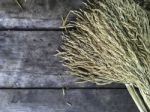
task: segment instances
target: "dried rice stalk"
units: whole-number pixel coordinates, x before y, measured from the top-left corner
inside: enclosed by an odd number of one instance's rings
[[[150,106],[150,35],[149,21],[145,11],[132,0],[93,0],[92,2],[84,3],[86,8],[83,10],[77,11],[73,11],[74,15],[76,15],[76,21],[70,23],[65,26],[68,27],[76,27],[76,30],[68,31],[63,36],[63,40],[62,51],[59,51],[58,55],[62,57],[65,61],[64,60],[64,65],[68,67],[71,73],[72,74],[77,76],[84,80],[88,81],[93,82],[99,85],[105,84],[109,84],[113,82],[122,83],[127,85],[131,85],[134,87],[138,87],[145,100],[149,105],[146,106]]]

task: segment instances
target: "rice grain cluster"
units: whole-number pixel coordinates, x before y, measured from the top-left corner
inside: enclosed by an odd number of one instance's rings
[[[71,31],[67,30],[62,36],[63,42],[61,47],[61,51],[57,54],[64,59],[64,65],[68,67],[71,74],[79,77],[83,80],[92,82],[98,84],[98,85],[109,84],[113,82],[127,84],[139,88],[140,92],[146,97],[148,103],[150,100],[150,30],[149,21],[146,12],[137,4],[132,0],[92,0],[92,2],[88,1],[87,3],[84,3],[85,8],[81,10],[71,12],[76,16],[76,21],[69,22],[65,27],[76,27],[76,29]]]

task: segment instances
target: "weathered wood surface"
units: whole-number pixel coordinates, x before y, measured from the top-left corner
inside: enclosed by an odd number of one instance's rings
[[[51,88],[56,87],[93,87],[96,85],[87,83],[83,84],[75,83],[77,82],[77,78],[73,77],[66,72],[67,70],[62,64],[60,59],[56,56],[55,55],[61,44],[61,32],[47,31],[1,31],[0,34],[0,88],[5,87],[9,88],[14,87],[14,88],[19,87],[47,87]],[[116,87],[118,86],[114,84],[112,87]],[[125,87],[120,85],[119,87]],[[110,87],[112,86],[107,86]]]
[[[9,31],[7,32],[0,32],[0,74],[1,78],[0,79],[0,88],[5,87],[9,88],[14,87],[14,88],[19,87],[47,87],[51,88],[56,87],[96,87],[95,85],[90,83],[80,84],[76,83],[77,79],[73,77],[66,74],[65,72],[65,68],[61,65],[60,60],[53,55],[56,54],[56,49],[59,48],[61,41],[60,32],[51,32],[53,31],[48,32],[44,31],[36,32],[29,32],[17,31],[19,32],[14,31],[14,32]],[[12,0],[2,0],[0,3],[0,30],[7,30],[11,29],[18,30],[18,29],[23,30],[38,30],[36,29],[42,30],[51,29],[49,30],[58,29],[61,27],[61,16],[66,16],[70,9],[77,9],[82,6],[81,3],[84,0],[28,0],[25,2],[23,2],[24,9],[22,9]],[[114,88],[115,87],[124,88],[124,86],[115,84],[112,86],[105,86]]]
[[[18,1],[22,1],[22,5],[24,8],[22,9],[19,7],[15,1],[16,0],[1,0],[0,5],[0,17],[8,17],[23,18],[36,19],[34,18],[43,19],[50,19],[52,20],[61,19],[61,16],[66,16],[70,10],[77,9],[78,9],[83,6],[82,3],[84,1],[88,1],[86,0],[20,0]],[[149,7],[150,1],[150,0],[136,0],[134,1],[141,5],[144,9],[150,10],[150,5]]]
[[[123,85],[113,84],[115,85],[101,86],[97,86],[94,84],[88,83],[80,84],[76,83],[77,78],[73,77],[65,72],[66,70],[58,58],[54,56],[61,43],[61,32],[57,31],[45,31],[50,30],[60,29],[62,23],[61,21],[61,17],[65,17],[70,10],[71,9],[77,9],[82,6],[80,2],[84,0],[24,0],[23,5],[24,9],[21,9],[14,1],[16,0],[1,0],[0,3],[0,69],[0,88],[31,88],[29,89],[8,89],[0,89],[0,112],[128,112],[138,112],[138,111],[133,101],[126,90]],[[59,89],[64,87],[73,89],[66,90],[64,94],[62,89]],[[50,89],[30,89],[32,88],[52,88]],[[14,30],[12,31],[2,31],[4,30]],[[21,31],[22,30],[30,30],[28,31]],[[19,29],[20,31],[14,31]],[[101,88],[99,89],[93,89],[95,88]],[[29,31],[34,30],[36,31]]]
[[[44,18],[56,20],[61,18],[61,16],[65,16],[70,10],[74,9],[78,9],[81,5],[81,2],[84,0],[20,0],[24,2],[22,4],[24,8],[25,9],[21,9],[14,0],[1,0],[0,5],[0,17],[6,17],[29,18],[43,19]]]
[[[82,2],[87,0],[21,0],[24,1],[22,4],[24,8],[25,9],[21,9],[14,0],[1,0],[0,3],[0,30],[19,29],[27,30],[34,29],[58,29],[62,26],[62,22],[61,17],[66,17],[70,10],[78,9],[81,7],[83,7]],[[150,9],[150,1],[148,0],[136,0],[134,1],[138,2],[145,10],[146,8],[148,12]]]
[[[50,30],[61,29],[62,25],[62,21],[61,20],[57,20],[41,19],[34,19],[30,18],[32,19],[22,18],[13,18],[1,17],[0,20],[0,30],[4,30],[2,31],[7,30]]]
[[[0,29],[22,29],[52,29],[61,27],[62,23],[62,17],[64,17],[68,14],[70,10],[77,9],[82,6],[81,3],[84,0],[27,0],[22,3],[24,9],[22,9],[16,4],[15,0],[1,0],[0,5]]]
[[[80,90],[76,89],[74,90],[70,89],[72,90],[66,90],[64,96],[62,90],[11,90],[0,90],[0,102],[1,100],[0,107],[0,112],[139,112],[136,107],[130,96],[126,90],[100,90],[92,89]]]

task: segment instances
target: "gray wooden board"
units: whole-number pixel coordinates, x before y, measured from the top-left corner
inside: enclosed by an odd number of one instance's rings
[[[24,7],[24,9],[22,9],[16,4],[15,0],[1,0],[0,5],[0,29],[4,29],[19,28],[33,29],[40,28],[56,28],[61,27],[62,23],[61,18],[66,16],[69,12],[70,10],[77,9],[82,6],[81,5],[83,0],[25,0],[27,1],[22,3],[22,4]]]
[[[61,29],[62,25],[62,21],[61,20],[57,20],[41,19],[34,19],[30,18],[32,19],[22,18],[14,18],[4,17],[0,17],[0,30],[9,30],[13,29],[18,30],[18,29],[25,30],[38,30],[36,29],[41,30],[39,29],[43,30],[45,29],[48,30],[46,29],[52,30],[57,29]]]
[[[61,44],[60,32],[46,31],[33,32],[17,31],[1,31],[0,34],[0,88],[42,88],[56,88],[54,89],[41,89],[5,90],[7,89],[0,90],[0,112],[128,112],[138,112],[136,107],[128,93],[125,89],[113,89],[116,88],[124,88],[124,86],[115,84],[106,86],[99,86],[104,89],[85,89],[88,88],[100,88],[94,84],[88,83],[80,84],[76,83],[77,80],[78,79],[64,72],[67,70],[62,65],[59,58],[55,57],[54,54],[56,54],[56,50]],[[61,27],[61,16],[65,17],[70,10],[71,9],[78,9],[81,5],[82,0],[27,0],[23,3],[24,9],[22,10],[14,1],[16,0],[0,0],[0,30],[14,29],[22,29],[20,30],[29,29],[56,29]],[[63,87],[77,88],[66,90],[64,94],[62,89],[55,89],[58,88],[65,88]],[[83,89],[76,89],[78,88],[85,88]]]
[[[74,89],[66,90],[64,95],[62,90],[61,89],[55,90],[35,90],[30,89],[32,90],[0,90],[0,102],[1,100],[0,107],[0,112],[139,112],[133,101],[130,96],[126,90],[109,90],[85,89],[87,90]]]
[[[61,16],[66,16],[69,11],[74,9],[78,9],[83,6],[82,2],[88,0],[20,0],[18,1],[23,1],[22,6],[23,4],[24,9],[21,9],[14,0],[1,0],[0,5],[0,17],[7,17],[24,18],[35,18],[42,19],[44,18],[56,20],[61,18]],[[150,0],[135,0],[136,2],[142,4],[140,5],[146,9],[149,9],[149,6]]]
[[[56,87],[95,87],[95,84],[87,83],[81,84],[77,83],[78,79],[70,75],[66,72],[67,70],[62,64],[61,59],[55,56],[55,55],[61,44],[61,32],[47,31],[1,31],[0,34],[0,87],[12,88],[21,87],[47,87],[51,88]],[[125,86],[113,84],[115,85],[111,86],[106,86],[109,87],[123,87]]]
[[[114,84],[106,86],[96,86],[95,84],[87,83],[81,84],[75,83],[78,79],[64,72],[67,70],[62,65],[59,58],[54,56],[56,54],[56,50],[60,47],[61,41],[60,32],[48,31],[27,31],[1,31],[0,34],[0,88],[54,88],[52,89],[26,89],[20,90],[16,89],[10,90],[5,90],[7,89],[0,90],[0,112],[124,112],[129,111],[134,112],[138,112],[138,111],[133,101],[126,90],[127,89],[114,89],[117,88],[124,88],[123,85]],[[62,23],[61,16],[65,17],[70,10],[71,9],[78,9],[81,5],[82,0],[27,0],[23,4],[24,8],[23,10],[12,0],[1,0],[0,5],[0,30],[14,29],[14,30],[18,29],[22,30],[26,29],[29,30],[34,29],[32,30],[42,29],[40,30],[49,29],[60,29]],[[65,88],[63,87],[72,88],[77,88],[66,90],[64,94],[62,89],[55,89],[58,88]],[[83,89],[76,89],[78,88],[85,88]],[[95,88],[102,88],[100,89],[93,89]]]
[[[1,0],[0,3],[0,17],[6,17],[29,18],[37,18],[41,19],[45,18],[50,19],[55,19],[53,20],[59,19],[62,17],[60,16],[64,16],[72,9],[76,9],[80,7],[83,0],[21,0],[24,1],[22,4],[24,8],[25,9],[21,9],[16,3],[15,0]]]
[[[1,0],[0,3],[0,30],[9,29],[54,29],[59,28],[62,26],[62,22],[61,17],[66,17],[70,10],[78,9],[82,7],[82,1],[87,1],[85,0],[26,0],[27,1],[22,3],[24,7],[24,9],[22,9],[16,4],[15,0]],[[150,10],[150,4],[149,0],[134,0],[137,2],[141,3],[144,8],[148,10]],[[26,1],[24,0],[22,0],[22,1]],[[145,4],[143,3],[144,1],[145,3]]]

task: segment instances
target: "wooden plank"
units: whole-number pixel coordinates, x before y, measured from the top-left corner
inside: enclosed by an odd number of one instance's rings
[[[84,0],[27,0],[21,3],[23,4],[24,9],[21,9],[14,0],[1,0],[0,5],[0,29],[19,29],[17,28],[24,29],[48,29],[46,28],[51,29],[61,27],[62,23],[62,22],[61,18],[66,16],[69,12],[70,10],[77,9],[82,6],[81,3]]]
[[[78,89],[74,90],[66,90],[64,96],[62,90],[23,90],[25,91],[19,90],[0,90],[0,99],[1,101],[0,106],[1,112],[129,112],[139,112],[133,101],[130,96],[126,90],[99,90],[93,89],[81,90]]]
[[[83,0],[19,0],[22,1],[22,5],[24,8],[25,9],[21,9],[14,0],[1,0],[0,5],[0,17],[8,17],[25,18],[40,18],[40,19],[44,18],[56,20],[56,19],[60,19],[61,16],[65,16],[71,9],[76,9],[80,7]]]
[[[22,3],[23,9],[19,7],[15,1],[16,0],[1,0],[0,5],[0,17],[7,17],[23,18],[27,18],[32,19],[30,18],[43,19],[54,19],[52,20],[60,19],[62,15],[63,16],[66,16],[70,10],[77,9],[78,9],[83,6],[82,2],[84,1],[84,2],[88,0],[18,0],[23,2]],[[150,1],[148,0],[135,0],[135,2],[136,2],[142,6],[145,9],[149,10],[150,6],[149,5]]]
[[[0,5],[0,30],[20,29],[24,30],[41,29],[41,30],[46,29],[54,29],[59,28],[62,26],[62,22],[61,17],[66,17],[70,10],[78,9],[82,7],[83,7],[82,2],[87,0],[21,0],[24,1],[22,4],[24,8],[25,9],[21,9],[15,2],[15,0],[1,0]],[[149,14],[150,8],[150,4],[149,0],[144,0],[146,1],[140,0],[136,0],[136,2],[140,3],[140,4],[145,10],[146,8]]]
[[[34,30],[32,29],[39,30],[50,30],[61,29],[62,25],[62,21],[61,20],[57,20],[41,19],[36,19],[20,18],[13,18],[5,17],[1,17],[0,20],[0,30],[20,30],[18,29],[23,30]]]
[[[41,87],[45,88],[50,87],[48,88],[59,87],[96,87],[95,84],[88,83],[84,84],[80,84],[76,83],[77,79],[66,73],[66,68],[62,66],[62,62],[61,61],[58,57],[54,56],[57,52],[55,51],[60,48],[61,42],[61,32],[47,31],[16,31],[1,31],[0,34],[0,87],[2,88],[4,87],[9,88],[24,87],[28,88],[33,87]],[[115,83],[113,87],[119,87]],[[124,88],[124,86],[120,85],[119,88],[122,87]]]

